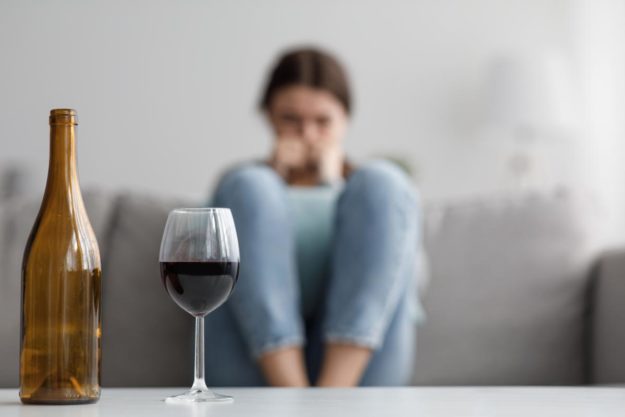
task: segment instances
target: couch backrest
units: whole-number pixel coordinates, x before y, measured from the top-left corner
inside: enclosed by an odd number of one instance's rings
[[[580,198],[566,192],[556,192],[549,194],[531,194],[520,197],[468,201],[427,208],[425,223],[425,239],[431,275],[424,302],[427,316],[425,323],[419,328],[415,383],[425,385],[578,384],[586,381],[584,371],[586,356],[584,340],[587,322],[589,271],[594,251],[595,236],[592,225],[593,209]]]
[[[158,257],[161,238],[168,212],[175,207],[190,206],[182,202],[127,194],[118,198],[107,240],[107,254],[103,268],[103,337],[102,386],[184,386],[190,384],[193,367],[193,340],[194,322],[191,316],[178,307],[168,296],[161,282]]]
[[[102,350],[102,385],[107,386],[129,386],[188,385],[192,369],[193,320],[170,300],[161,284],[158,263],[158,250],[167,213],[174,207],[185,206],[182,202],[131,194],[113,195],[96,191],[84,192],[85,205],[99,244],[103,265],[102,294],[103,327]],[[0,387],[16,387],[18,383],[21,265],[24,247],[39,207],[39,200],[29,198],[12,200],[0,205],[0,318]]]
[[[588,268],[592,254],[593,235],[587,209],[568,193],[505,199],[492,199],[427,207],[425,218],[425,241],[430,263],[431,279],[425,296],[426,322],[419,329],[415,383],[420,384],[468,385],[473,384],[573,384],[585,382],[584,374]],[[192,369],[193,320],[169,299],[160,282],[157,254],[168,210],[186,203],[131,194],[113,196],[105,193],[85,192],[88,213],[99,241],[103,262],[103,386],[188,385]],[[32,200],[0,205],[0,367],[0,387],[17,387],[18,375],[20,274],[22,252],[40,203]]]

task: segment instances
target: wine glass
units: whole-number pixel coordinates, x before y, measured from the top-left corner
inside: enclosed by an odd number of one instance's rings
[[[240,257],[237,237],[233,218],[229,208],[181,208],[169,212],[161,244],[159,258],[162,281],[170,297],[184,310],[195,317],[195,371],[193,385],[190,390],[182,394],[167,398],[166,402],[217,402],[232,401],[232,397],[215,393],[207,387],[204,378],[204,317],[224,303],[232,291],[237,280]]]

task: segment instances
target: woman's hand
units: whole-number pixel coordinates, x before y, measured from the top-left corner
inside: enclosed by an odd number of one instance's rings
[[[299,138],[284,137],[277,139],[271,159],[271,165],[289,184],[300,185],[316,185],[320,183],[330,183],[338,181],[342,178],[344,157],[343,151],[338,147],[322,142],[315,142],[311,143]]]
[[[290,178],[299,171],[299,172],[303,172],[307,165],[308,156],[306,146],[302,141],[296,138],[278,138],[275,143],[275,147],[270,162],[273,168],[288,182],[290,182]]]
[[[310,158],[316,168],[317,180],[320,183],[324,183],[329,184],[339,182],[343,177],[344,155],[343,151],[340,147],[333,144],[320,143],[313,143],[310,148]]]

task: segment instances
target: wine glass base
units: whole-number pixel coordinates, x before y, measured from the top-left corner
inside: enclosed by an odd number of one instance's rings
[[[167,397],[165,400],[166,403],[176,404],[193,403],[208,403],[212,402],[219,403],[230,403],[234,401],[233,397],[225,395],[215,393],[210,390],[201,390],[193,389],[186,392],[175,396]]]

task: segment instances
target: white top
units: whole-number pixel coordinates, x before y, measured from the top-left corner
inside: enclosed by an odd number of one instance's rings
[[[104,389],[100,400],[97,404],[66,406],[25,406],[20,404],[16,390],[0,389],[0,417],[21,416],[36,417],[41,416],[120,417],[124,416],[143,417],[175,416],[180,417],[223,416],[270,417],[346,417],[350,416],[367,417],[395,417],[399,416],[422,417],[438,416],[469,417],[487,416],[500,417],[561,417],[608,417],[625,415],[625,388],[598,388],[592,387],[551,388],[410,388],[309,389],[249,388],[223,388],[215,391],[234,396],[234,404],[220,404],[169,405],[161,401],[164,397],[184,391],[181,389]]]

